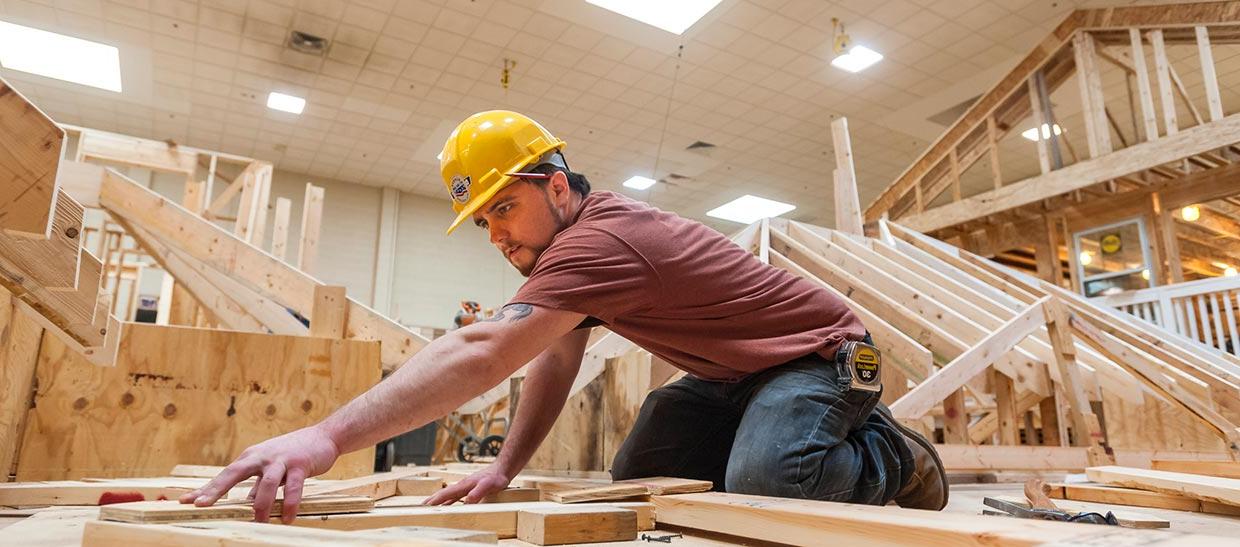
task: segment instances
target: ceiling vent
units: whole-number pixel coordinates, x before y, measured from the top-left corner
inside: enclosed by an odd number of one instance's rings
[[[317,56],[324,56],[330,43],[327,39],[299,31],[295,30],[291,32],[288,42],[289,47],[299,52]]]
[[[712,149],[716,147],[714,144],[698,140],[686,147],[686,150],[691,150],[689,151],[697,150]]]

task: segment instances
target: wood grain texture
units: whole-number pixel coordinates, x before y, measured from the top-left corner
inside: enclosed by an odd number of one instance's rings
[[[47,239],[7,235],[0,231],[0,252],[19,265],[31,280],[45,288],[55,291],[71,291],[77,288],[78,272],[78,259],[84,212],[84,207],[65,192],[57,190],[52,226]]]
[[[0,476],[6,477],[14,469],[27,414],[33,401],[35,372],[43,328],[30,318],[15,309],[11,294],[0,287],[0,369]]]
[[[610,485],[578,489],[551,492],[546,495],[547,499],[554,502],[566,504],[623,499],[650,494],[649,488],[642,484],[615,483]]]
[[[184,504],[174,500],[154,500],[112,504],[103,506],[100,511],[100,520],[136,523],[163,523],[208,520],[251,520],[255,517],[252,504],[248,502],[240,503],[223,500],[212,506],[202,507]],[[360,496],[341,496],[329,495],[304,497],[298,508],[298,515],[312,515],[365,512],[374,508],[374,500]],[[283,499],[276,499],[270,513],[273,518],[282,514]]]
[[[1151,465],[1154,470],[1196,474],[1235,479],[1240,479],[1240,462],[1234,461],[1194,461],[1172,460],[1154,460]]]
[[[0,78],[0,229],[12,235],[42,239],[47,238],[51,228],[57,189],[57,172],[65,135],[63,130],[5,81]]]
[[[91,365],[53,337],[44,337],[38,367],[36,405],[26,429],[18,472],[19,480],[67,479],[88,476],[159,476],[178,463],[226,465],[248,446],[318,421],[379,380],[377,343],[129,324],[121,338],[115,368]],[[369,473],[374,462],[370,449],[344,456],[334,468],[355,476]]]
[[[590,543],[635,540],[637,535],[637,517],[634,511],[613,507],[575,506],[569,507],[521,510],[517,516],[517,539],[537,545],[558,545],[574,543]]]
[[[645,486],[652,495],[664,495],[702,492],[709,491],[714,486],[711,481],[691,479],[686,479],[667,477],[649,477],[618,481],[617,484],[634,484]]]
[[[728,534],[765,541],[804,546],[835,545],[895,546],[912,545],[978,545],[1031,546],[1057,542],[1108,545],[1125,539],[1147,545],[1172,546],[1222,546],[1234,543],[1234,538],[1188,534],[1174,535],[1153,531],[1133,530],[1104,526],[1073,526],[1055,522],[926,511],[893,507],[880,507],[717,493],[700,493],[654,497],[660,523]]]
[[[185,524],[136,524],[102,521],[89,521],[81,533],[84,547],[152,547],[168,545],[191,547],[359,547],[396,545],[415,547],[458,547],[493,544],[492,536],[441,530],[417,529],[398,529],[361,533],[311,529],[253,523],[220,521]]]
[[[1086,474],[1090,480],[1095,482],[1181,495],[1208,501],[1240,506],[1240,479],[1233,479],[1182,473],[1115,466],[1102,466],[1086,468]]]

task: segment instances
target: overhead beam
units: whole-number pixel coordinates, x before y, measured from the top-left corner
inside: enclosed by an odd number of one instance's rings
[[[1209,122],[1154,141],[1137,144],[1096,159],[1086,160],[1047,174],[1030,178],[921,213],[902,218],[901,224],[915,230],[923,232],[933,231],[1077,190],[1123,176],[1218,148],[1222,145],[1240,142],[1240,114],[1227,117],[1217,122]]]

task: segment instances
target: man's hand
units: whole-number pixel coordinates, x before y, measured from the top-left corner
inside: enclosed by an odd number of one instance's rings
[[[463,498],[465,503],[469,504],[478,503],[490,494],[504,490],[509,484],[512,478],[492,466],[491,466],[443,489],[426,499],[423,503],[427,505],[449,505]]]
[[[294,520],[300,503],[305,479],[328,471],[340,455],[336,445],[321,429],[311,426],[280,436],[250,447],[205,486],[182,495],[178,500],[184,504],[192,503],[200,507],[212,505],[232,488],[247,478],[257,476],[259,480],[250,493],[257,522],[267,522],[279,485],[284,484],[282,521],[287,524]]]

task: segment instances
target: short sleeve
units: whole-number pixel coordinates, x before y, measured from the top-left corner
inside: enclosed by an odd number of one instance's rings
[[[619,316],[649,307],[660,291],[660,284],[649,262],[631,246],[615,235],[607,231],[586,227],[580,227],[562,233],[540,257],[530,276],[510,302],[522,303],[585,314],[609,323]]]

